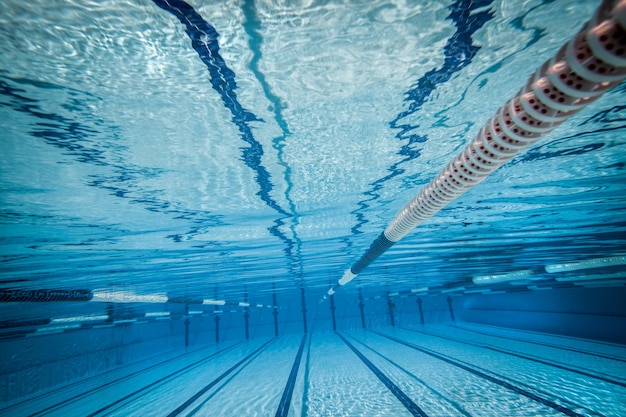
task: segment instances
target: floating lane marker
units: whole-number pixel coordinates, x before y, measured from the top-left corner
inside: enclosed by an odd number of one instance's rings
[[[137,294],[132,291],[127,291],[117,290],[113,291],[105,290],[94,290],[92,293],[92,299],[89,301],[98,302],[127,303],[167,303],[169,300],[168,296],[164,294]]]
[[[576,261],[558,264],[546,265],[544,270],[549,273],[554,273],[574,271],[579,270],[600,268],[626,265],[626,256],[617,256],[613,257],[599,258]]]
[[[63,302],[68,301],[75,302],[92,300],[93,296],[92,291],[85,289],[70,290],[58,289],[36,289],[32,290],[28,289],[12,289],[0,289],[0,302],[55,302],[59,301]]]
[[[206,305],[210,305],[221,306],[226,305],[226,301],[224,300],[218,300],[208,299],[204,299],[202,303],[202,304]]]
[[[53,324],[79,322],[100,321],[105,321],[110,317],[107,315],[86,315],[82,316],[77,316],[69,317],[55,318],[51,320],[51,324]]]
[[[604,1],[589,22],[549,60],[530,76],[525,86],[486,122],[472,141],[453,159],[411,200],[400,211],[387,227],[363,254],[323,296],[323,300],[351,281],[371,263],[419,225],[431,218],[453,201],[483,181],[492,173],[559,126],[586,106],[626,79],[626,62],[624,48],[615,46],[616,40],[623,40],[626,36],[626,0],[621,0],[612,7],[614,2]]]
[[[488,275],[478,276],[474,276],[472,279],[473,283],[477,285],[493,284],[497,283],[508,282],[530,277],[534,274],[532,270],[521,270],[507,273]]]

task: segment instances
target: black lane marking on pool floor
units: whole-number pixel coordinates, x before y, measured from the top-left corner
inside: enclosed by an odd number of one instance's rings
[[[379,352],[364,342],[356,338],[352,335],[348,335],[350,339],[354,340],[372,352],[404,373],[417,381],[437,397],[442,402],[448,403],[458,411],[453,415],[462,415],[468,417],[473,417],[468,412],[464,410],[462,406],[452,399],[445,396],[440,393],[423,380],[422,380],[410,371],[405,368],[388,357]]]
[[[395,342],[406,346],[457,367],[477,376],[508,389],[571,417],[585,417],[585,414],[580,414],[566,407],[556,403],[550,400],[516,386],[510,383],[492,376],[468,366],[441,354],[436,353],[408,342],[396,338],[376,331],[370,330],[373,333],[386,338]]]
[[[262,351],[257,351],[253,356],[249,357],[247,361],[225,379],[224,379],[220,385],[215,387],[210,394],[199,403],[194,409],[187,413],[186,413],[185,417],[191,417],[195,415],[204,408],[207,403],[214,397],[245,369],[249,365],[256,360],[257,357],[261,355]]]
[[[192,354],[207,348],[205,347],[184,353],[154,364],[142,369],[133,372],[82,393],[73,396],[60,402],[38,411],[30,415],[30,417],[38,416],[60,407],[66,407],[69,403],[77,400],[85,396],[90,395],[96,392],[135,376],[144,372],[146,372],[174,361],[190,354]],[[82,384],[90,380],[99,378],[102,375],[96,375],[94,376],[77,382],[68,386],[64,386],[36,397],[37,398],[50,395],[55,392],[61,391],[69,388],[73,385]],[[20,403],[10,407],[11,408],[22,405],[24,403]],[[230,347],[233,348],[243,342],[239,342]],[[26,402],[33,401],[33,398],[25,401]],[[0,410],[1,413],[9,408]],[[137,362],[129,365],[131,366],[137,364]]]
[[[297,376],[301,361],[306,339],[306,334],[302,339],[295,359],[291,369],[289,377],[281,398],[278,408],[276,412],[275,417],[287,417],[296,381]]]
[[[512,356],[531,361],[556,368],[588,377],[619,386],[626,387],[626,383],[599,375],[590,373],[554,363],[544,359],[535,358],[514,352],[472,342],[466,341],[448,336],[444,336],[420,330],[405,328],[401,329],[419,334],[423,334],[439,338],[490,350]]]
[[[175,377],[182,373],[190,370],[215,357],[232,349],[241,343],[237,343],[221,350],[213,353],[204,358],[201,359],[156,380],[124,396],[88,415],[87,417],[92,417],[102,413],[107,410],[148,389],[162,382]]]
[[[355,347],[346,339],[341,334],[337,333],[337,335],[377,377],[391,392],[407,409],[413,416],[420,417],[428,417],[428,415],[415,403],[396,385],[381,371],[371,362]]]
[[[310,369],[311,347],[313,335],[308,338],[306,359],[305,361],[303,378],[304,382],[301,405],[300,416],[303,417],[307,417],[308,415],[307,401],[309,394],[309,381]]]
[[[570,351],[578,353],[602,358],[622,362],[626,362],[626,359],[624,359],[604,354],[575,349],[552,344],[539,342],[521,338],[516,338],[508,336],[504,336],[482,331],[470,329],[458,326],[453,326],[451,327],[479,334],[487,335],[487,336],[511,340],[526,343],[549,347],[557,349]]]
[[[178,407],[167,415],[167,417],[173,417],[178,415],[182,412],[192,404],[199,398],[208,391],[251,358],[264,349],[276,340],[275,338],[270,340],[239,361],[234,365],[217,377]]]
[[[155,358],[150,358],[141,360],[137,362],[129,363],[122,367],[113,369],[106,371],[102,374],[95,375],[66,385],[60,386],[49,391],[46,391],[35,396],[25,399],[20,402],[12,404],[4,408],[0,408],[0,415],[10,414],[10,410],[14,410],[28,403],[32,404],[33,401],[38,401],[45,397],[47,397],[71,388],[78,385],[84,384],[92,380],[98,379],[107,374],[115,371],[119,371],[125,367],[136,366],[143,362],[147,362]],[[30,415],[32,417],[44,413],[60,406],[64,406],[68,402],[74,401],[80,397],[90,394],[112,384],[118,382],[142,372],[182,357],[188,353],[186,353],[170,358],[158,363],[136,371],[130,374],[121,377],[115,380],[96,387],[91,390],[81,393],[59,403],[49,406]]]

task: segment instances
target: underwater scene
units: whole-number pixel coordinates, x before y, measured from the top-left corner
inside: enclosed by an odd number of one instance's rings
[[[0,416],[419,416],[423,417],[626,416],[626,83],[626,0],[101,0],[3,1],[0,15]]]

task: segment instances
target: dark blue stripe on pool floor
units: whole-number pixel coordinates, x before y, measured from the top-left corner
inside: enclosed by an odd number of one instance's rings
[[[162,382],[172,378],[193,368],[212,358],[232,349],[241,343],[237,343],[207,356],[163,377],[143,387],[128,394],[88,415],[87,417],[92,417],[97,415],[108,409],[113,407],[138,394]]]
[[[497,352],[527,360],[556,368],[606,382],[620,386],[626,387],[626,383],[599,375],[590,373],[562,365],[557,364],[551,361],[532,357],[522,354],[477,343],[470,342],[455,338],[436,334],[424,331],[406,328],[401,329],[420,334],[423,334],[439,338],[469,345]]]
[[[337,335],[377,377],[391,392],[406,408],[413,416],[422,417],[428,417],[428,415],[415,403],[396,385],[381,371],[371,362],[355,347],[339,333]]]
[[[275,417],[287,417],[289,410],[299,368],[305,344],[306,338],[306,334],[302,339],[295,359],[286,385],[281,398]]]
[[[256,360],[256,358],[262,354],[262,350],[259,350],[252,356],[248,358],[247,362],[243,364],[235,371],[230,374],[227,379],[222,379],[223,383],[219,387],[215,387],[215,389],[199,403],[196,406],[193,410],[186,412],[185,417],[192,417],[196,415],[199,411],[203,409],[208,402],[213,398],[234,379],[249,365]]]
[[[31,415],[30,417],[46,413],[54,409],[67,406],[67,404],[87,395],[90,395],[96,392],[140,374],[162,366],[169,362],[177,360],[194,352],[187,352],[154,364],[136,371],[104,384],[66,399],[59,403],[54,404]],[[214,355],[225,352],[227,350],[233,348],[242,343],[242,341],[233,345],[200,360],[202,361],[206,360]],[[104,375],[98,375],[82,380],[72,385],[79,385],[84,384],[90,380],[101,378]],[[59,391],[67,389],[67,386],[63,386],[39,396],[46,396]],[[31,398],[25,401],[31,402],[35,399]],[[195,349],[198,351],[206,348]],[[195,362],[190,365],[188,366],[193,366]],[[0,410],[0,413],[4,410]],[[130,365],[135,365],[134,363]]]
[[[382,359],[398,369],[403,373],[416,381],[428,390],[441,401],[449,404],[457,410],[453,415],[458,416],[472,417],[471,414],[464,410],[462,406],[453,399],[442,394],[433,388],[425,381],[418,377],[418,376],[390,358],[367,344],[361,340],[357,339],[354,335],[349,335],[349,337]]]
[[[277,339],[272,339],[267,342],[242,359],[208,384],[174,410],[166,416],[169,417],[173,417],[178,415],[182,412],[197,400],[204,394],[216,385],[234,371],[258,353],[264,349]]]
[[[558,411],[570,417],[585,417],[585,414],[580,414],[566,407],[548,399],[523,389],[513,384],[487,374],[441,354],[437,353],[402,340],[379,332],[370,330],[373,333],[428,355],[464,370],[474,375],[501,386],[524,396],[541,404]]]

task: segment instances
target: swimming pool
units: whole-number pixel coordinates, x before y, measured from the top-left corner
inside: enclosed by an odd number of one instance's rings
[[[570,111],[543,136],[496,162],[447,176],[456,158],[474,158],[468,148],[535,73],[581,30],[598,9],[602,17],[621,16],[609,2],[519,1],[350,2],[115,0],[99,2],[53,0],[38,5],[8,0],[0,12],[0,180],[2,205],[0,283],[1,414],[6,415],[460,415],[619,415],[626,401],[626,245],[626,149],[623,63],[613,81],[594,81],[598,99]],[[431,197],[408,206],[406,217],[423,216],[405,233],[395,228],[405,206],[423,190]],[[611,48],[624,51],[622,34]]]

